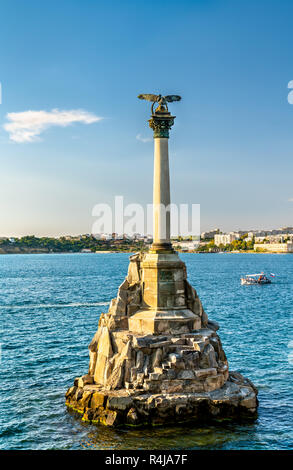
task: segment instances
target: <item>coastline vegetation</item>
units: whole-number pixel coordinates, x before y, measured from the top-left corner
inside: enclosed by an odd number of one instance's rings
[[[0,239],[0,254],[43,253],[78,253],[82,252],[86,253],[113,252],[143,252],[148,250],[151,244],[151,240],[122,238],[124,239],[98,239],[91,235],[71,236],[62,236],[58,238],[52,237],[37,237],[33,235],[28,235],[18,238],[4,238]],[[188,252],[201,253],[234,252],[244,252],[248,253],[255,252],[267,252],[265,248],[265,242],[263,242],[264,248],[258,248],[254,250],[255,239],[247,240],[247,236],[243,235],[240,239],[235,240],[226,245],[215,245],[214,240],[209,240],[201,241],[199,245],[194,250]],[[176,241],[173,241],[173,246],[176,251],[183,252],[187,251],[179,245],[181,244],[176,245]],[[178,243],[183,240],[178,239]]]
[[[125,252],[142,251],[146,250],[148,245],[141,240],[130,240],[126,239],[118,240],[103,240],[97,239],[91,235],[84,235],[80,237],[62,237],[58,238],[50,237],[35,237],[33,234],[19,238],[5,239],[0,240],[0,253],[4,254],[7,253],[62,253],[66,252],[70,253],[85,252],[93,252],[106,251]]]

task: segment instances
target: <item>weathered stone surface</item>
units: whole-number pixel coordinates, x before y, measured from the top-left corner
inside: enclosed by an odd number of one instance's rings
[[[126,418],[126,424],[134,426],[136,426],[140,424],[140,421],[137,412],[135,408],[131,408],[128,412]]]
[[[88,374],[83,376],[78,379],[78,387],[84,387],[85,385],[92,384],[94,380],[93,381],[93,376],[92,376]]]
[[[113,410],[124,410],[128,409],[132,406],[133,402],[133,398],[130,396],[110,396],[108,399],[107,404],[107,408]]]
[[[128,269],[127,280],[130,285],[133,284],[138,283],[140,280],[140,270],[139,266],[140,262],[140,253],[133,255],[130,258],[129,268]]]
[[[245,378],[241,381],[237,378],[238,383],[229,380],[221,388],[211,391],[183,392],[183,382],[178,380],[165,383],[164,392],[160,394],[145,393],[134,396],[127,396],[125,392],[121,391],[121,395],[109,395],[106,408],[103,408],[106,397],[97,394],[98,398],[95,403],[94,413],[90,414],[88,408],[84,408],[83,415],[86,420],[94,416],[93,420],[111,426],[122,423],[134,425],[147,424],[155,425],[181,421],[201,419],[203,412],[205,420],[217,418],[236,418],[242,416],[255,416],[257,405],[257,397],[252,387],[247,385]],[[73,390],[69,391],[67,405],[74,407],[74,399],[71,398]],[[89,395],[80,393],[79,403],[86,403]],[[93,394],[91,403],[93,403]]]
[[[151,343],[149,347],[152,349],[153,348],[160,348],[168,346],[172,344],[172,342],[167,340],[168,341],[162,341]]]
[[[104,393],[99,392],[95,392],[92,394],[91,403],[91,407],[92,409],[96,409],[100,407],[104,407],[105,406],[105,402],[107,398],[107,395]]]
[[[200,368],[210,368],[217,367],[218,365],[216,359],[215,352],[213,347],[211,344],[207,344],[204,348],[204,349],[200,357],[199,362]]]
[[[93,352],[96,352],[97,350],[99,340],[102,330],[103,329],[99,328],[98,329],[93,338],[89,346],[89,350]]]
[[[119,424],[119,420],[118,418],[119,416],[117,412],[115,411],[111,411],[110,409],[107,414],[104,421],[101,422],[107,426],[113,426]]]
[[[126,330],[119,330],[117,331],[111,331],[111,342],[113,350],[114,355],[115,354],[122,350],[124,347],[128,342],[128,341],[132,340],[132,335]]]
[[[144,361],[144,355],[142,351],[140,350],[139,350],[136,355],[136,367],[138,371],[141,371],[143,367]]]
[[[193,370],[182,370],[178,372],[177,377],[179,379],[194,379],[195,376]]]
[[[148,348],[152,346],[150,345],[156,345],[153,347],[159,347],[158,343],[167,341],[169,337],[165,336],[156,336],[152,335],[140,336],[135,336],[137,335],[133,336],[133,347],[136,348]]]
[[[158,348],[152,353],[151,363],[153,370],[156,367],[160,366],[162,363],[162,358],[163,354],[162,349]]]
[[[89,361],[89,368],[88,373],[93,376],[95,372],[96,363],[97,357],[97,352],[94,352],[90,350],[89,353],[90,360]]]
[[[65,395],[66,398],[68,398],[74,395],[74,394],[76,390],[76,386],[71,386],[73,387],[70,387],[67,391]]]
[[[105,385],[106,389],[118,389],[123,387],[123,382],[125,377],[126,369],[126,364],[129,366],[128,362],[131,358],[132,349],[131,345],[131,341],[129,340],[126,345],[122,348],[121,354],[117,353],[113,364],[109,371],[109,374],[106,374],[105,381]],[[129,377],[127,375],[126,380],[128,381]],[[127,368],[130,369],[130,367]]]
[[[103,327],[102,330],[98,345],[98,352],[94,376],[94,379],[96,383],[104,384],[105,380],[107,380],[107,377],[105,377],[105,372],[106,366],[109,360],[113,354],[110,335],[109,331],[107,327]]]
[[[209,328],[215,330],[213,331],[217,331],[220,327],[219,324],[215,321],[208,320],[208,322],[206,326]]]
[[[194,371],[194,375],[198,378],[202,378],[210,376],[213,376],[217,375],[217,369],[215,368],[205,368],[207,369],[202,369],[196,370]]]

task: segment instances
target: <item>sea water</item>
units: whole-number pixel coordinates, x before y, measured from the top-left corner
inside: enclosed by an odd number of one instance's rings
[[[97,328],[100,313],[107,311],[110,299],[114,297],[127,272],[128,254],[80,254],[0,255],[0,335],[1,351],[0,449],[253,449],[292,449],[293,437],[292,427],[293,419],[293,345],[292,322],[293,300],[293,255],[259,254],[181,254],[187,266],[189,280],[196,289],[210,318],[220,323],[219,332],[231,369],[238,371],[252,380],[259,390],[259,413],[257,421],[240,423],[224,422],[205,426],[196,424],[142,429],[113,429],[84,423],[73,413],[66,410],[64,393],[73,383],[74,378],[88,371],[88,346]],[[240,276],[260,272],[277,274],[271,285],[258,286],[240,286]]]

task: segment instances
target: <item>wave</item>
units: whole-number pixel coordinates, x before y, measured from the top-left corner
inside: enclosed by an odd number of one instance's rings
[[[0,305],[0,309],[37,309],[44,308],[42,309],[59,308],[64,308],[85,307],[89,307],[106,306],[110,304],[110,302],[73,302],[71,303],[67,303],[45,304],[36,304],[14,305]]]

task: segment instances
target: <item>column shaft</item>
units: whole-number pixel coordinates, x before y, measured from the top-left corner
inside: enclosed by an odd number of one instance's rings
[[[169,209],[170,201],[170,185],[169,168],[168,145],[168,138],[154,138],[154,174],[153,197],[153,203],[154,207],[153,214],[153,240],[155,245],[162,245],[170,244],[170,213]]]

